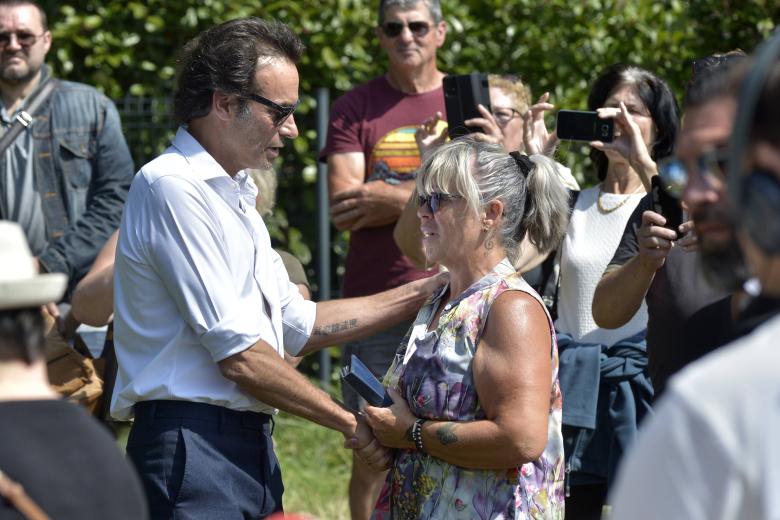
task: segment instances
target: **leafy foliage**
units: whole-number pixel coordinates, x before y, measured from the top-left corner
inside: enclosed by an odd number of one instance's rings
[[[317,87],[331,88],[331,101],[337,94],[384,72],[387,65],[374,37],[377,0],[312,0],[259,2],[255,0],[185,0],[177,3],[164,0],[82,0],[76,5],[44,0],[56,42],[49,61],[59,76],[95,85],[116,100],[127,95],[171,96],[175,71],[175,52],[194,35],[215,23],[242,16],[274,17],[291,25],[309,47],[300,68],[303,104],[296,116],[302,134],[286,150],[282,161],[278,210],[271,226],[274,238],[307,262],[315,243],[315,194],[317,141],[314,98]],[[456,74],[475,70],[522,75],[537,96],[548,90],[557,107],[584,108],[589,85],[603,67],[619,61],[632,62],[650,69],[666,79],[681,98],[693,58],[738,47],[750,51],[771,31],[780,16],[780,5],[774,0],[698,0],[694,2],[675,0],[465,0],[442,3],[449,30],[447,42],[440,53],[440,67]],[[562,145],[559,159],[570,166],[586,185],[594,180],[583,149]],[[338,235],[333,249],[338,258],[344,256],[345,235]]]

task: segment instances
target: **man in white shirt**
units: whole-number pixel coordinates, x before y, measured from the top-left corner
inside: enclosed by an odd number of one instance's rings
[[[740,206],[739,238],[751,271],[761,283],[761,295],[751,306],[760,301],[761,313],[754,313],[749,322],[758,316],[764,323],[750,335],[692,365],[671,380],[670,388],[657,409],[657,414],[645,424],[632,451],[624,462],[614,493],[612,520],[674,518],[693,520],[780,519],[780,351],[777,338],[780,333],[780,150],[780,134],[776,125],[780,116],[780,61],[775,57],[771,70],[765,72],[756,105],[746,104],[743,92],[732,140],[748,135],[750,140],[737,157],[741,178],[729,179],[729,204]],[[715,171],[708,171],[707,182],[721,184],[724,195],[727,179]],[[747,114],[751,122],[748,128],[740,128],[740,116]]]
[[[293,115],[298,99],[298,62],[304,46],[285,24],[251,18],[230,21],[205,31],[185,46],[174,104],[175,116],[182,125],[169,149],[140,170],[132,184],[121,227],[115,265],[115,340],[119,369],[111,410],[116,419],[136,418],[126,447],[143,480],[152,518],[203,518],[262,518],[282,509],[282,480],[271,439],[271,415],[279,408],[343,433],[349,445],[357,449],[369,464],[383,465],[386,455],[371,436],[369,428],[283,361],[284,352],[302,356],[332,344],[361,337],[411,316],[440,283],[435,279],[424,280],[369,297],[319,303],[304,301],[288,278],[280,258],[271,248],[268,232],[255,209],[256,188],[244,169],[266,167],[278,154],[284,139],[298,135]]]

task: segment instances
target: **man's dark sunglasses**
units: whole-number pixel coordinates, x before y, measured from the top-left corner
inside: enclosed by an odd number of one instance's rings
[[[446,201],[461,198],[459,195],[454,195],[437,192],[433,192],[429,195],[425,196],[418,196],[418,206],[422,207],[427,204],[430,210],[434,215],[438,211],[441,205],[442,201]]]
[[[382,25],[382,30],[387,37],[393,38],[398,36],[403,32],[404,27],[408,27],[411,33],[416,37],[424,37],[429,31],[431,26],[428,22],[422,21],[413,21],[408,23],[408,25],[400,22],[387,22]]]
[[[28,47],[34,44],[44,33],[38,35],[28,32],[2,32],[0,35],[0,48],[4,48],[11,43],[11,35],[16,34],[16,39],[19,45],[24,47]]]
[[[674,197],[681,198],[684,190],[690,178],[691,171],[693,168],[707,179],[716,178],[725,183],[728,154],[726,146],[721,146],[700,154],[696,159],[694,165],[684,163],[675,157],[670,157],[659,161],[658,168],[660,180],[668,193]]]
[[[272,115],[272,120],[275,126],[279,126],[296,110],[300,103],[300,99],[291,105],[280,105],[260,95],[252,93],[247,96],[251,100],[261,104],[271,109]]]

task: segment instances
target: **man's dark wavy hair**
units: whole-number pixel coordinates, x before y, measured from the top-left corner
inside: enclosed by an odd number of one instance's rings
[[[680,110],[674,95],[668,85],[656,75],[642,68],[632,65],[617,63],[604,70],[595,82],[588,97],[588,109],[593,110],[602,107],[612,92],[619,87],[625,85],[633,85],[639,97],[648,110],[656,127],[656,137],[650,151],[651,158],[656,161],[673,154],[680,123]],[[607,172],[608,160],[604,152],[591,148],[590,156],[596,167],[599,180],[604,180]]]
[[[246,106],[248,94],[257,92],[255,77],[257,67],[265,65],[267,61],[282,59],[297,65],[304,51],[304,45],[288,26],[280,22],[264,20],[252,17],[228,21],[204,31],[185,45],[179,56],[177,86],[174,95],[174,117],[180,125],[209,114],[212,104],[213,94],[217,91],[238,96],[241,101],[241,110]]]

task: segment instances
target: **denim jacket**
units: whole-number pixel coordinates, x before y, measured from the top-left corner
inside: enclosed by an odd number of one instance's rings
[[[66,81],[58,81],[54,91],[38,110],[32,128],[34,143],[34,159],[33,170],[46,224],[47,246],[39,256],[40,263],[49,272],[62,272],[69,276],[69,295],[75,285],[86,273],[109,236],[118,228],[124,203],[134,174],[134,165],[121,128],[119,115],[113,102],[90,86]],[[41,81],[50,75],[49,68],[43,65]]]

